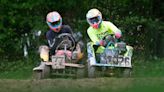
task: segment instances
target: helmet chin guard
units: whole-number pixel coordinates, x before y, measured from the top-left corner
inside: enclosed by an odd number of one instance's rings
[[[55,32],[59,32],[61,28],[61,27],[57,28],[49,28]]]
[[[98,29],[99,28],[99,24],[96,23],[90,26],[94,27],[92,28]]]

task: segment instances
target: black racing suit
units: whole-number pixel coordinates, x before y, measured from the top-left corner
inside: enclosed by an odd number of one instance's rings
[[[54,32],[53,30],[49,30],[46,34],[46,38],[47,38],[50,49],[50,55],[54,55],[55,53],[56,48],[61,41],[63,39],[59,39],[57,38],[58,36],[59,35],[63,33],[70,33],[72,36],[73,33],[71,27],[68,25],[62,25],[61,30],[58,32]]]

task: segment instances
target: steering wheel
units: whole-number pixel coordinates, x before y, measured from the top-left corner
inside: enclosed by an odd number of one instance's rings
[[[63,34],[59,34],[57,38],[59,38],[61,41],[58,45],[56,49],[57,51],[59,48],[63,48],[64,49],[66,45],[66,49],[68,49],[73,50],[75,47],[75,43],[74,39],[71,34],[67,33],[61,33]]]
[[[117,40],[113,34],[109,35],[104,36],[102,40],[104,40],[106,42],[106,46],[114,45],[117,41]]]

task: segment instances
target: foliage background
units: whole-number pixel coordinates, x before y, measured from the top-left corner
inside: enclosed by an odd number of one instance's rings
[[[76,91],[81,92],[87,91],[94,92],[98,91],[109,92],[109,91],[114,92],[163,92],[164,88],[163,89],[164,80],[163,78],[164,74],[163,70],[164,70],[164,29],[164,0],[0,0],[0,86],[0,92],[39,92],[52,92],[56,91],[65,92],[72,92]],[[83,38],[86,43],[87,39],[86,31],[89,26],[86,21],[85,15],[90,8],[98,8],[102,12],[104,20],[108,20],[114,23],[118,27],[120,28],[123,33],[123,37],[122,39],[130,45],[134,47],[133,65],[132,78],[106,78],[84,79],[60,79],[32,80],[32,69],[40,62],[38,56],[39,56],[37,50],[39,45],[43,44],[45,40],[44,34],[48,29],[45,19],[48,12],[53,11],[58,11],[62,16],[65,24],[69,24],[75,32],[79,31],[83,33]],[[30,40],[30,45],[28,49],[29,53],[29,58],[23,58],[23,44],[25,44],[25,33],[27,33]],[[39,30],[41,30],[43,34],[41,37],[35,37],[34,34]]]
[[[75,32],[79,31],[83,33],[85,41],[87,41],[86,31],[89,26],[86,21],[85,16],[88,10],[92,8],[98,8],[102,12],[104,20],[108,20],[114,23],[118,27],[122,30],[123,34],[123,39],[130,45],[134,46],[134,56],[143,58],[146,57],[153,58],[164,57],[164,21],[163,23],[164,17],[164,2],[161,0],[91,0],[35,0],[0,0],[0,21],[1,19],[0,26],[0,56],[1,62],[8,61],[13,62],[11,61],[23,58],[23,54],[22,45],[25,33],[28,33],[31,43],[29,50],[31,56],[36,57],[38,46],[45,40],[43,36],[36,40],[33,35],[37,30],[41,30],[44,34],[48,29],[47,25],[45,21],[45,18],[48,12],[53,11],[58,11],[62,16],[65,24],[69,24]]]

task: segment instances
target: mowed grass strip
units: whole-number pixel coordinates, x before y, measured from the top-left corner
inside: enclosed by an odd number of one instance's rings
[[[87,78],[83,79],[53,79],[35,80],[16,80],[8,79],[0,80],[0,92],[164,92],[164,86],[163,88],[164,82],[164,78],[98,78],[90,79]]]

